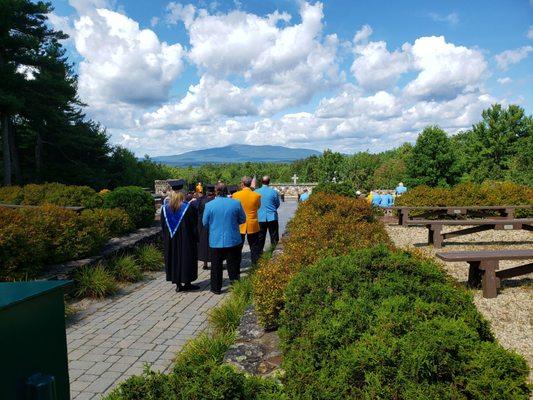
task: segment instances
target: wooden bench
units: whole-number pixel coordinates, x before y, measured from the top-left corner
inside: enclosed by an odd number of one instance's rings
[[[500,286],[501,280],[504,279],[533,273],[533,263],[530,263],[498,271],[500,260],[522,260],[533,259],[533,249],[525,250],[511,250],[477,251],[440,252],[435,255],[442,260],[448,262],[467,262],[469,266],[468,286],[477,287],[481,284],[483,291],[483,297],[488,298],[493,298],[497,296],[497,290]]]
[[[533,231],[533,218],[523,218],[521,219],[486,219],[464,220],[411,220],[406,223],[409,225],[425,225],[428,229],[428,244],[432,244],[436,248],[441,248],[445,239],[469,234],[493,229],[516,230],[521,229]],[[451,226],[473,226],[470,228],[466,228],[451,232],[446,233],[442,233],[442,225]]]
[[[398,211],[398,224],[405,226],[409,224],[409,222],[415,220],[409,217],[410,211],[422,211],[426,216],[437,215],[444,212],[448,215],[453,216],[466,216],[469,211],[489,211],[499,212],[501,219],[514,219],[516,209],[529,209],[533,207],[532,205],[515,205],[513,206],[394,206],[389,209]]]

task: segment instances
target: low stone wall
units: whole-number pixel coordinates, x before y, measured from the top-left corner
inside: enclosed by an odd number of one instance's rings
[[[161,226],[158,224],[148,228],[142,228],[124,236],[110,239],[99,254],[85,259],[75,260],[47,267],[43,275],[43,279],[68,279],[72,276],[76,269],[96,264],[100,261],[114,257],[123,252],[130,251],[142,244],[153,243],[161,239]]]
[[[282,193],[285,193],[285,196],[290,197],[297,197],[298,195],[303,193],[306,188],[310,194],[317,185],[317,183],[304,183],[300,184],[282,183],[278,184],[270,184],[271,187],[276,189]]]

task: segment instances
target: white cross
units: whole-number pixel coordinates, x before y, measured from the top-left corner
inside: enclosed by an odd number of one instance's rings
[[[294,175],[292,178],[294,186],[295,185],[297,184],[297,180],[300,178],[295,174]]]

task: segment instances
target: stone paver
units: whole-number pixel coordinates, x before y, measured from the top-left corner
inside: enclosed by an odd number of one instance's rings
[[[199,279],[195,282],[202,288],[194,292],[175,293],[175,286],[165,281],[165,273],[157,273],[153,279],[138,285],[127,294],[103,300],[84,312],[84,317],[67,328],[67,340],[69,355],[69,370],[71,390],[72,400],[98,399],[130,376],[141,373],[145,363],[151,365],[153,370],[168,372],[171,368],[172,360],[176,352],[189,340],[207,327],[207,312],[226,297],[227,292],[217,296],[209,291],[209,271],[204,271],[199,266]],[[292,216],[296,208],[295,201],[287,201],[280,207],[280,232],[284,231],[286,223]],[[249,259],[249,254],[245,254],[244,260]],[[226,278],[224,285],[228,283]]]

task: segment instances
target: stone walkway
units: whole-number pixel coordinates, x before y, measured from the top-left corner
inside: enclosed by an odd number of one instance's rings
[[[168,372],[171,368],[171,362],[177,351],[190,339],[207,327],[207,311],[215,306],[225,297],[225,293],[219,296],[212,294],[209,290],[209,271],[203,271],[200,266],[198,283],[202,289],[195,292],[176,293],[172,284],[166,282],[164,273],[157,273],[154,279],[141,283],[127,294],[104,300],[91,307],[80,320],[67,327],[67,338],[69,354],[69,370],[71,386],[71,398],[77,400],[98,399],[128,377],[142,372],[145,363],[150,364],[153,370]],[[296,208],[296,202],[287,201],[280,208],[280,232],[284,231],[286,223],[292,216]]]

